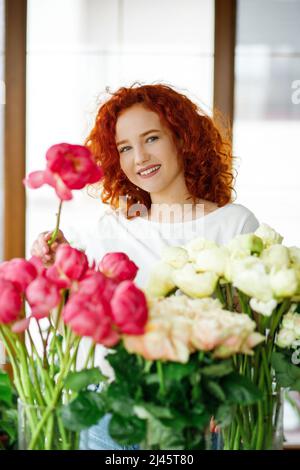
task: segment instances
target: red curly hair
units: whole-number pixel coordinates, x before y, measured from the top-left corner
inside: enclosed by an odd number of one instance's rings
[[[183,161],[184,174],[187,188],[194,202],[199,198],[216,203],[220,207],[231,201],[233,176],[232,171],[232,155],[230,141],[223,138],[219,130],[211,118],[186,96],[163,84],[147,85],[133,84],[130,88],[123,87],[117,90],[99,109],[94,127],[87,138],[85,143],[101,166],[104,172],[101,198],[104,203],[108,203],[114,208],[119,208],[119,196],[127,196],[127,212],[131,205],[138,203],[144,204],[149,210],[151,206],[150,194],[131,183],[121,169],[119,154],[115,139],[116,123],[120,113],[135,104],[141,103],[150,110],[158,114],[162,123],[170,130]]]

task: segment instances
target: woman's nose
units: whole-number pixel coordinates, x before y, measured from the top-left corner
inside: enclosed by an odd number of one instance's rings
[[[136,164],[142,164],[150,160],[148,159],[150,158],[148,154],[143,147],[140,147],[136,149],[135,154],[135,160]]]

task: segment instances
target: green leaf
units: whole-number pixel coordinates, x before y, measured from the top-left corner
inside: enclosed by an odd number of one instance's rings
[[[111,419],[109,423],[109,432],[112,438],[122,445],[128,445],[137,444],[142,441],[145,437],[146,433],[146,424],[145,420],[142,420],[135,416],[129,418],[125,418],[119,415],[114,414]]]
[[[128,387],[133,393],[136,388],[137,384],[141,381],[143,376],[144,362],[137,359],[137,356],[134,354],[129,354],[120,342],[119,345],[115,348],[114,353],[108,354],[106,357],[106,359],[114,370],[115,376],[117,382],[126,382],[128,385]]]
[[[227,396],[227,402],[232,404],[249,405],[255,403],[262,398],[262,394],[258,388],[253,384],[251,380],[244,376],[240,375],[236,373],[233,373],[225,377],[222,381],[222,386],[224,391]]]
[[[233,405],[232,405],[228,403],[223,403],[218,407],[216,412],[214,418],[217,424],[221,425],[221,427],[223,427],[228,426],[231,422],[234,415],[233,411],[234,409]]]
[[[300,367],[297,366],[291,363],[291,358],[290,356],[280,352],[273,352],[271,360],[272,366],[274,369],[276,374],[276,378],[278,383],[281,387],[288,387],[294,391],[300,391]]]
[[[226,401],[226,397],[224,392],[222,388],[218,383],[211,380],[208,380],[205,384],[206,389],[218,400],[222,402],[224,402]]]
[[[96,424],[105,415],[106,411],[104,398],[99,393],[90,391],[81,391],[74,400],[67,405],[60,407],[60,413],[63,422],[66,428],[71,430],[78,431],[82,430]]]
[[[167,450],[180,449],[184,450],[184,441],[182,432],[174,425],[172,426],[167,426],[158,419],[151,415],[147,421],[147,430],[145,442],[145,449],[162,449]]]
[[[200,369],[200,373],[204,375],[209,376],[221,377],[227,375],[232,372],[233,368],[232,362],[230,361],[222,361],[221,363],[217,364],[213,364]]]
[[[64,382],[65,383],[65,387],[71,390],[75,391],[79,391],[93,384],[98,384],[102,381],[107,381],[107,377],[102,374],[99,368],[92,368],[90,369],[82,370],[78,372],[70,372],[67,376]]]
[[[0,369],[0,402],[2,402],[10,406],[12,406],[12,398],[13,394],[12,391],[12,387],[8,374]]]
[[[167,380],[179,382],[184,378],[189,376],[198,369],[197,363],[193,362],[189,362],[185,364],[175,363],[170,362],[163,365],[164,377]]]
[[[157,418],[164,418],[169,419],[173,417],[173,415],[169,407],[158,406],[152,403],[141,403],[143,404],[138,404],[144,407],[151,415]]]
[[[17,432],[18,414],[17,410],[13,409],[9,409],[7,410],[3,410],[2,414],[2,418],[0,421],[0,431],[3,431],[9,436],[10,444],[17,439]]]

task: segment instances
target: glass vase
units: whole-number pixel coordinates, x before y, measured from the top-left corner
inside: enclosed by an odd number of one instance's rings
[[[18,399],[18,450],[74,450],[78,449],[79,443],[79,433],[66,429],[63,424],[57,408],[53,409],[49,414],[49,409],[42,406],[29,404],[25,403]]]
[[[247,406],[238,406],[233,415],[230,425],[222,428],[215,437],[215,450],[282,450],[284,438],[283,427],[283,390],[276,390],[271,395],[265,394],[259,403]]]

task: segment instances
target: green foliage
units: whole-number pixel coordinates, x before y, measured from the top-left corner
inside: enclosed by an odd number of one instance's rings
[[[81,388],[76,398],[67,406],[62,408],[62,416],[65,426],[73,430],[80,430],[97,423],[106,412],[112,415],[109,427],[110,436],[122,445],[131,445],[139,442],[144,449],[202,449],[205,444],[205,434],[212,416],[216,416],[218,422],[228,423],[235,405],[249,405],[261,399],[261,394],[246,377],[242,377],[233,371],[232,360],[216,360],[208,353],[195,353],[191,355],[188,364],[170,362],[146,361],[141,357],[127,352],[120,343],[114,353],[106,356],[115,373],[115,381],[105,386],[101,393],[88,391],[87,375],[76,378],[76,373],[71,376],[72,389]],[[100,377],[91,372],[89,376],[93,380]]]
[[[16,447],[17,439],[17,397],[14,391],[12,384],[7,373],[0,369],[0,449],[13,449]]]
[[[274,368],[278,385],[282,387],[289,388],[294,391],[300,391],[300,367],[292,363],[292,355],[291,351],[285,351],[283,352],[273,352],[272,357],[272,367]]]
[[[253,404],[257,402],[263,398],[261,391],[254,385],[252,381],[245,376],[240,375],[234,372],[223,379],[222,384],[223,389],[227,397],[227,402],[233,404],[245,405],[249,405]]]
[[[105,403],[102,395],[92,391],[87,390],[79,392],[76,398],[67,405],[60,407],[60,414],[65,425],[69,429],[75,431],[79,431],[96,424],[105,413]]]
[[[70,372],[66,378],[64,383],[66,388],[77,392],[85,388],[90,384],[97,384],[106,379],[106,378],[101,372],[99,368],[92,368],[90,369],[85,369],[78,372]]]
[[[11,406],[12,404],[12,397],[13,395],[11,383],[8,374],[0,369],[0,402],[7,404],[5,405]]]

